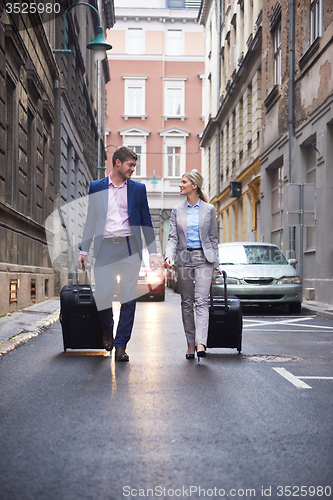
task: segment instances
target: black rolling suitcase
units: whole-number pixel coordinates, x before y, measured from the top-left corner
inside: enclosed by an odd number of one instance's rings
[[[242,315],[240,303],[240,300],[236,298],[228,298],[227,293],[226,275],[225,271],[222,271],[224,282],[224,297],[214,297],[212,293],[212,286],[211,288],[210,297],[209,320],[209,324],[207,346],[209,348],[237,348],[238,352],[241,352],[242,346]]]
[[[90,285],[79,285],[78,274],[76,274],[77,279],[77,283],[72,285],[65,285],[60,292],[60,320],[62,327],[63,340],[64,350],[71,349],[104,349],[102,342],[103,333],[101,324],[98,317],[97,308],[94,299],[91,287]]]

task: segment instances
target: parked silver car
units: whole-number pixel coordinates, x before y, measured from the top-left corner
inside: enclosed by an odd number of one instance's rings
[[[276,245],[266,243],[244,242],[219,244],[219,260],[220,268],[226,271],[228,295],[238,297],[242,304],[255,304],[259,305],[288,304],[291,313],[301,313],[302,291],[302,282],[293,265],[297,262],[291,259],[287,261],[284,255]],[[213,295],[223,295],[223,276],[213,276]]]

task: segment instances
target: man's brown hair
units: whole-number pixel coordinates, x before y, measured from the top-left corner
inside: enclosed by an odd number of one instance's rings
[[[131,149],[129,147],[123,146],[118,148],[117,148],[113,155],[112,161],[113,163],[113,167],[115,166],[116,162],[117,158],[118,159],[123,163],[128,160],[132,159],[136,161],[138,157],[136,153]]]

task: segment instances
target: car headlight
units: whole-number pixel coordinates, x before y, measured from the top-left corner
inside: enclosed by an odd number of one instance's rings
[[[241,281],[238,279],[237,278],[227,277],[226,282],[226,284],[230,284],[228,285],[235,284],[241,284]],[[213,284],[223,284],[224,282],[223,276],[222,275],[220,276],[216,276],[213,280]]]
[[[301,284],[302,282],[301,278],[297,276],[293,276],[295,277],[284,277],[277,280],[277,284],[279,285],[292,284]]]

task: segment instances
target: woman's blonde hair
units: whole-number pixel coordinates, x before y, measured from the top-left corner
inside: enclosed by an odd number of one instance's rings
[[[203,179],[201,175],[198,171],[194,169],[194,170],[184,173],[183,176],[187,177],[191,183],[197,186],[197,191],[200,199],[204,201],[204,202],[208,202],[206,197],[202,191]]]

